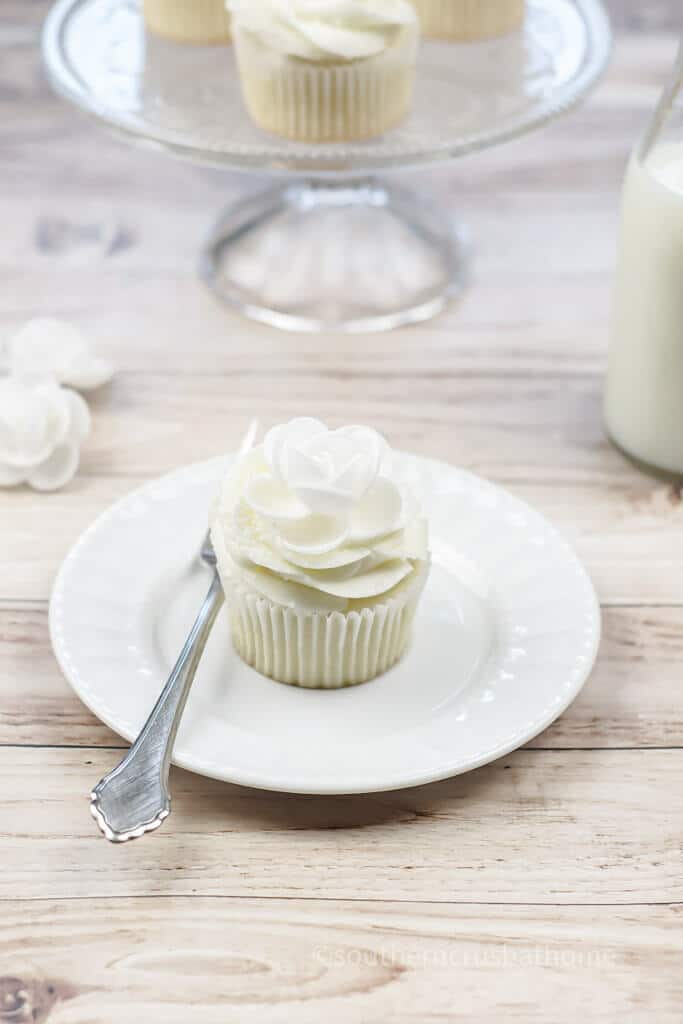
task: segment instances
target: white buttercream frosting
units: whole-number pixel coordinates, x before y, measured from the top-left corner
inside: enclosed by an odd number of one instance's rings
[[[385,599],[428,561],[427,525],[414,496],[391,478],[389,449],[383,437],[369,428],[354,425],[331,431],[319,420],[300,417],[269,431],[263,444],[249,451],[228,476],[216,509],[212,534],[219,559],[228,564],[228,574],[240,578],[272,601],[286,606],[321,611],[345,611]]]
[[[353,60],[370,57],[382,52],[395,40],[398,29],[417,25],[417,16],[410,0],[228,0],[226,5],[232,16],[233,29],[244,29],[255,35],[265,44],[281,54],[313,61],[336,59]]]

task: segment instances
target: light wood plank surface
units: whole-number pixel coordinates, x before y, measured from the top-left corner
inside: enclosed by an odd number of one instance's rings
[[[681,958],[680,908],[610,908],[597,916],[593,908],[478,907],[453,909],[437,905],[282,900],[162,899],[48,901],[38,906],[15,900],[3,904],[4,919],[21,949],[0,949],[13,975],[25,988],[6,982],[4,991],[26,1010],[25,1019],[53,1020],[63,1024],[157,1020],[186,1024],[189,1006],[205,1021],[226,1024],[251,1022],[319,1024],[321,1020],[354,1020],[369,1024],[501,1019],[534,1022],[560,1019],[538,1007],[561,1006],[569,1019],[678,1024],[683,987],[679,976],[671,983]],[[80,984],[72,982],[74,957],[83,965]]]
[[[683,512],[678,491],[639,474],[607,444],[600,420],[620,182],[629,150],[648,119],[674,55],[681,17],[674,0],[609,0],[619,37],[607,78],[582,108],[538,134],[440,169],[405,175],[467,221],[476,240],[475,282],[462,301],[433,322],[387,335],[325,338],[279,334],[228,314],[195,277],[196,252],[221,207],[264,181],[176,163],[120,145],[51,94],[40,70],[37,43],[47,0],[4,0],[0,7],[0,335],[34,315],[65,315],[83,327],[117,366],[117,378],[94,400],[94,428],[77,479],[59,495],[0,494],[0,1020],[79,1024],[131,1021],[314,1022],[536,1021],[572,1024],[577,1019],[673,1024],[681,1019],[681,840],[682,800]],[[302,411],[345,422],[350,411],[384,431],[393,444],[466,466],[503,484],[544,512],[575,546],[595,581],[603,607],[604,636],[596,669],[576,703],[528,747],[464,777],[399,793],[329,799],[275,795],[234,787],[173,770],[174,813],[157,835],[123,848],[110,847],[94,833],[85,798],[93,782],[119,759],[122,741],[92,716],[68,689],[50,652],[46,608],[56,568],[81,531],[109,504],[153,476],[232,447],[255,411],[265,426]]]
[[[426,787],[362,797],[300,797],[235,787],[175,770],[172,779],[174,808],[172,828],[159,830],[153,841],[117,847],[102,841],[93,829],[85,799],[92,783],[120,760],[120,751],[9,747],[0,749],[0,804],[12,827],[4,836],[0,899],[30,892],[34,897],[167,894],[325,896],[329,898],[396,899],[461,902],[588,904],[668,903],[682,901],[681,844],[683,750],[594,751],[521,751],[469,774]],[[652,799],[658,788],[667,799]]]
[[[598,1000],[605,1020],[678,1022],[682,984],[668,984],[681,955],[680,914],[676,907],[615,909],[597,917],[592,909],[461,907],[455,915],[439,906],[336,903],[318,901],[137,899],[106,902],[106,919],[95,900],[47,903],[38,908],[15,900],[4,905],[5,920],[23,946],[13,957],[15,977],[24,978],[23,996],[9,984],[5,989],[42,1021],[52,1009],[59,1024],[101,1021],[161,1019],[185,1024],[188,1006],[201,1007],[202,1020],[213,1022],[318,1022],[322,1019],[358,1020],[372,1024],[383,1022],[465,1021],[493,1017],[503,1006],[507,1020],[548,1021],[538,1004],[563,1005],[571,1015],[592,1014]],[[76,986],[69,980],[73,955],[83,964],[83,982]],[[45,964],[44,972],[27,971],[26,962]]]

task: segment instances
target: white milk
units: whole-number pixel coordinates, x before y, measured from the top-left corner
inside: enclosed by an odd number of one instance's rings
[[[606,427],[615,442],[627,452],[650,466],[683,475],[683,143],[666,143],[654,148],[643,165],[635,154],[628,169],[624,188],[619,259],[605,406]]]

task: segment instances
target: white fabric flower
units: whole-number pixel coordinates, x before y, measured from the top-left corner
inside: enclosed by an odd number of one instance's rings
[[[270,471],[255,476],[248,483],[244,498],[254,511],[277,525],[280,542],[285,551],[316,554],[332,551],[345,541],[359,543],[389,533],[398,528],[403,504],[400,492],[392,481],[379,475],[388,448],[385,441],[374,429],[358,426],[350,426],[331,431],[321,421],[310,418],[298,418],[271,430],[264,440],[263,453]]]
[[[50,491],[60,488],[72,478],[78,468],[81,442],[90,431],[90,414],[84,399],[75,392],[44,376],[15,374],[0,378],[0,486],[12,486],[27,483],[36,490]]]
[[[368,428],[351,426],[331,431],[320,421],[310,418],[299,418],[272,429],[264,439],[264,453],[272,471],[273,478],[298,499],[298,513],[285,518],[299,518],[311,512],[341,517],[345,515],[353,504],[361,499],[376,478],[387,446],[380,434]]]
[[[16,374],[37,374],[52,377],[60,383],[84,391],[92,390],[106,383],[113,376],[113,369],[109,363],[93,354],[85,338],[77,328],[65,321],[49,318],[39,318],[28,322],[6,342],[5,362],[9,371]]]

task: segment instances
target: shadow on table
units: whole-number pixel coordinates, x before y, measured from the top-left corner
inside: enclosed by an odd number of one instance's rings
[[[515,754],[491,764],[448,780],[408,789],[360,795],[336,796],[310,796],[272,792],[235,786],[194,775],[180,769],[174,769],[171,784],[173,795],[173,826],[180,832],[204,830],[211,832],[264,830],[289,831],[342,829],[362,829],[389,823],[406,823],[452,817],[459,812],[471,818],[474,813],[485,815],[500,813],[501,803],[508,799],[518,804],[517,779],[526,766],[515,765]]]

